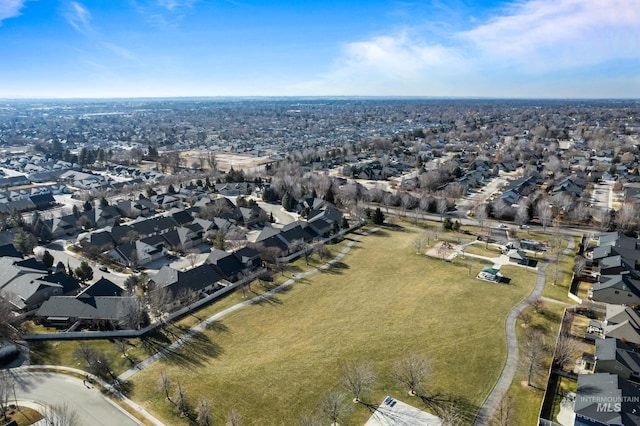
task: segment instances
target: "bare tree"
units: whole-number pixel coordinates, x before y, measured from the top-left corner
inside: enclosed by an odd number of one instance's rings
[[[13,312],[12,305],[7,298],[0,294],[0,337],[10,337],[12,334],[12,329],[10,323],[13,317]]]
[[[77,412],[73,409],[66,403],[48,406],[44,415],[46,425],[55,426],[76,426],[80,425],[80,421]]]
[[[503,394],[496,412],[494,416],[494,421],[497,426],[512,426],[515,422],[514,402],[512,397],[505,394]]]
[[[170,293],[167,288],[153,288],[148,290],[147,295],[147,300],[152,312],[151,312],[156,318],[162,315],[166,309],[172,298]]]
[[[139,297],[133,293],[127,293],[121,300],[119,304],[120,317],[119,318],[119,325],[125,329],[139,329],[143,313],[143,306]]]
[[[554,368],[563,369],[567,364],[575,359],[575,355],[579,348],[579,344],[567,330],[565,330],[559,335],[554,353],[553,360]]]
[[[475,218],[479,225],[481,229],[483,229],[484,223],[486,220],[488,216],[487,208],[487,204],[486,203],[482,203],[477,206],[475,210]]]
[[[298,424],[298,426],[322,426],[325,424],[316,417],[308,414],[302,416]]]
[[[200,426],[209,426],[211,423],[211,407],[212,405],[210,400],[206,398],[200,398],[197,403],[195,411],[196,411],[196,423]]]
[[[314,250],[318,258],[321,262],[327,259],[331,256],[331,252],[330,249],[323,244],[318,244]]]
[[[180,302],[181,304],[189,306],[193,303],[197,301],[199,297],[198,293],[194,290],[190,288],[185,287],[178,291],[176,297]]]
[[[179,417],[187,417],[189,412],[189,406],[185,390],[182,387],[180,382],[178,380],[177,384],[176,391],[174,398],[175,404],[175,408],[178,413]]]
[[[525,368],[527,372],[527,382],[528,386],[532,386],[534,376],[538,369],[542,366],[545,349],[544,344],[544,335],[540,330],[533,328],[528,328],[525,334],[526,341],[523,350],[523,360]]]
[[[579,277],[583,274],[586,267],[586,259],[582,256],[578,255],[575,257],[573,270],[576,276]]]
[[[189,250],[187,253],[186,258],[188,261],[191,268],[192,269],[194,268],[198,260],[198,252],[194,250]]]
[[[325,394],[320,401],[319,411],[332,421],[332,426],[336,426],[341,419],[349,412],[349,408],[345,402],[345,396],[339,392],[332,391]]]
[[[94,346],[86,343],[82,343],[74,350],[73,355],[76,359],[80,359],[85,361],[87,365],[90,365],[94,358],[96,351]]]
[[[171,381],[169,377],[164,370],[160,372],[160,376],[158,380],[158,386],[159,390],[165,394],[166,400],[170,401],[171,399],[169,393],[169,392],[171,385]]]
[[[444,407],[440,416],[442,420],[442,426],[462,426],[466,423],[464,417],[460,411],[456,407],[454,403],[447,403]]]
[[[524,311],[520,313],[519,318],[522,321],[524,328],[528,327],[532,319],[532,315],[527,312]]]
[[[636,203],[625,202],[622,206],[616,213],[615,218],[615,222],[618,228],[623,231],[627,231],[638,223],[638,207]]]
[[[447,199],[443,197],[438,199],[436,207],[438,213],[440,217],[441,222],[448,209],[448,206]]]
[[[407,388],[410,395],[416,395],[418,391],[423,391],[423,390],[427,377],[431,370],[430,366],[427,360],[422,357],[415,354],[410,354],[405,358],[394,363],[392,370],[392,377],[400,384]]]
[[[529,220],[529,201],[526,197],[519,200],[517,209],[516,210],[516,223],[521,226],[526,224]]]
[[[101,377],[105,379],[114,379],[116,378],[113,373],[111,367],[111,361],[107,357],[104,352],[98,352],[96,351],[93,355],[88,365],[89,372],[97,376]]]
[[[226,426],[242,426],[242,423],[241,418],[238,412],[233,408],[230,410],[227,415]]]
[[[343,387],[354,396],[354,402],[360,402],[360,398],[362,393],[370,389],[373,385],[375,381],[375,375],[370,364],[365,362],[354,362],[343,365],[341,371],[341,382]]]
[[[10,399],[14,392],[15,384],[13,377],[9,374],[7,370],[0,370],[0,413],[5,421],[8,419],[7,413],[9,408],[9,403]]]
[[[540,313],[544,308],[544,301],[543,303],[542,299],[536,299],[530,304],[533,306],[534,310],[536,313]]]
[[[127,352],[129,344],[125,339],[116,339],[114,343],[114,344],[120,353],[121,352],[123,356],[124,357],[131,362],[133,362],[133,360],[128,356]]]
[[[550,224],[552,216],[552,209],[548,202],[544,199],[539,201],[536,209],[540,222],[543,226],[543,228],[545,231],[547,227]]]
[[[417,236],[413,241],[413,245],[416,250],[416,254],[421,254],[425,243],[425,237],[423,236]]]

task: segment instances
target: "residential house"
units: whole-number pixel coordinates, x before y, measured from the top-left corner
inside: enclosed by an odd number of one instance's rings
[[[228,281],[233,282],[237,281],[246,270],[246,266],[237,255],[221,250],[213,249],[205,262],[213,266],[214,266],[217,272]]]
[[[122,316],[123,300],[123,296],[100,296],[78,297],[54,296],[44,302],[34,315],[41,322],[47,325],[62,327],[68,327],[79,321],[85,324],[97,326],[104,324],[117,322]]]
[[[38,307],[46,300],[55,295],[75,294],[81,287],[75,279],[60,272],[51,274],[43,264],[32,259],[25,260],[9,257],[1,257],[0,262],[0,292],[12,305],[17,312],[28,312]]]
[[[158,236],[153,236],[123,244],[117,246],[109,252],[110,256],[117,262],[128,267],[134,267],[141,266],[158,259],[164,255],[164,240]]]
[[[640,348],[634,345],[631,345],[620,340],[612,338],[607,338],[603,339],[597,339],[595,342],[596,349],[595,354],[596,363],[595,368],[595,373],[607,373],[616,374],[625,379],[637,382],[640,380]]]
[[[608,373],[597,373],[595,374],[582,374],[578,376],[577,391],[574,406],[575,417],[574,426],[640,426],[640,390],[637,385],[617,375]]]
[[[598,283],[594,283],[589,294],[592,300],[605,303],[627,305],[631,305],[640,304],[640,280],[635,278],[629,273],[607,276],[600,276]]]
[[[619,305],[606,304],[606,318],[602,325],[602,333],[607,337],[623,340],[630,343],[640,344],[640,316],[638,312],[632,308]]]
[[[180,271],[167,266],[162,267],[152,279],[152,283],[153,291],[167,291],[170,295],[170,300],[167,305],[166,310],[172,310],[191,300],[193,294],[199,295],[203,293],[208,293],[228,284],[219,274],[212,265],[206,263],[204,264],[184,271]]]

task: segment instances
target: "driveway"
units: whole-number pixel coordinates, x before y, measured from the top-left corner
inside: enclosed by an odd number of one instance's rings
[[[85,425],[124,426],[136,426],[142,424],[101,394],[98,389],[92,386],[88,387],[83,384],[82,380],[68,375],[44,372],[35,372],[11,368],[10,372],[16,380],[15,396],[18,401],[30,401],[45,405],[51,405],[67,403],[77,414],[79,418],[79,424]]]
[[[73,243],[74,239],[58,239],[44,246],[45,249],[49,251],[54,258],[54,265],[58,262],[62,262],[66,268],[68,264],[73,269],[77,268],[80,264],[82,260],[86,260],[85,258],[70,251],[66,250],[67,246]],[[97,264],[91,261],[87,261],[93,270],[94,279],[90,282],[94,282],[103,277],[110,280],[123,288],[127,275],[125,274],[119,274],[109,270],[109,272],[100,271]]]

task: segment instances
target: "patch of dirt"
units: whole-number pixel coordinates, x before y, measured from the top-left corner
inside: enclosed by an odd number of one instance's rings
[[[437,258],[444,259],[453,253],[458,249],[458,245],[450,243],[446,241],[438,241],[434,246],[430,248],[426,251],[426,255]]]

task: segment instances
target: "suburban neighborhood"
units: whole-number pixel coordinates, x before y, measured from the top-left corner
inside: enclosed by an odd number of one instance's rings
[[[639,124],[637,103],[542,101],[311,100],[212,101],[140,100],[136,101],[7,103],[0,111],[0,301],[2,378],[12,384],[0,388],[2,415],[18,408],[16,376],[32,368],[72,369],[85,386],[106,386],[142,424],[214,424],[284,424],[243,401],[270,396],[242,383],[264,386],[262,379],[291,384],[287,394],[297,409],[277,401],[273,409],[290,424],[362,424],[499,425],[528,424],[576,426],[640,424],[640,306]],[[480,337],[492,348],[481,360],[472,355]],[[430,332],[441,345],[424,345]],[[406,423],[390,422],[397,415]]]

